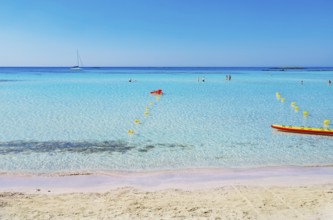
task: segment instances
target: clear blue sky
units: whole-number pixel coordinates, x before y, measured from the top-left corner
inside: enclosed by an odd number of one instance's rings
[[[327,0],[0,0],[0,66],[70,66],[76,63],[76,49],[78,49],[85,66],[333,66],[333,0]]]

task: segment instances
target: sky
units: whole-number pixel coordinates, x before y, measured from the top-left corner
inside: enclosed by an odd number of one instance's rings
[[[333,0],[328,0],[0,0],[0,66],[76,66],[76,51],[78,50],[84,66],[147,66],[156,67],[181,66],[202,67],[206,66],[225,67],[302,66],[333,66]]]

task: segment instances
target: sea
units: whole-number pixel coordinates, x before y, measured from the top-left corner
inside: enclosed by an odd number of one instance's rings
[[[218,168],[232,169],[291,166],[333,166],[333,137],[280,132],[272,129],[271,125],[276,124],[318,127],[324,127],[323,120],[330,120],[329,127],[333,128],[333,85],[328,85],[328,80],[333,80],[333,68],[233,68],[141,67],[83,68],[78,72],[65,67],[1,67],[0,72],[0,173],[10,174],[25,173],[41,175],[75,173],[93,173],[113,171],[145,171]],[[162,89],[163,96],[153,95],[149,92]]]

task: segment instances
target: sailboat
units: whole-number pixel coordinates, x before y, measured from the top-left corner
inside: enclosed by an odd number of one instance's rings
[[[70,69],[73,70],[81,70],[82,62],[82,61],[79,54],[78,49],[77,51],[77,65],[71,67]]]

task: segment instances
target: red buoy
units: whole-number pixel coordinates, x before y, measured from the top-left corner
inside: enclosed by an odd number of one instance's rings
[[[163,94],[161,89],[159,89],[157,90],[151,91],[150,94],[157,95],[162,95]]]

